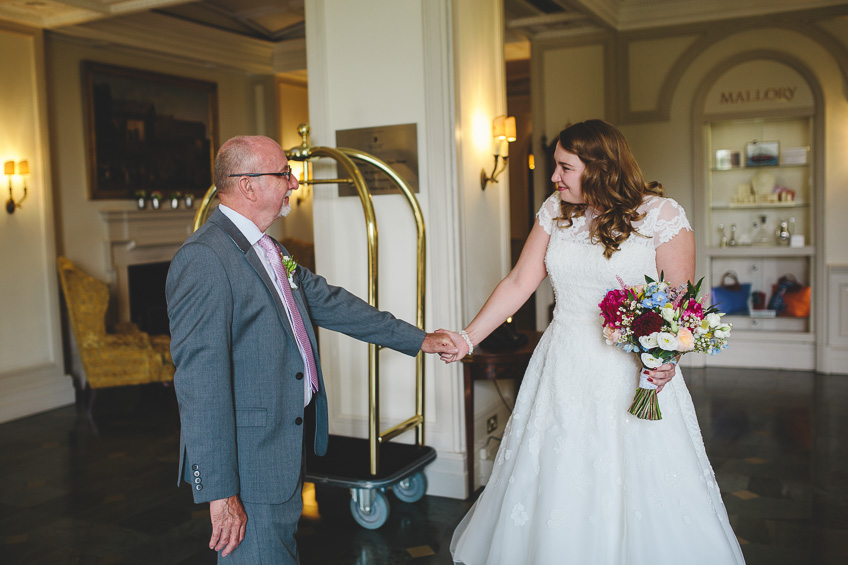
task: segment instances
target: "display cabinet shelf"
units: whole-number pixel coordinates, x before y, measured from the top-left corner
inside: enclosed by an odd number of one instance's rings
[[[759,209],[765,210],[770,209],[808,208],[810,203],[801,202],[797,202],[745,203],[734,203],[732,202],[728,204],[714,204],[710,207],[714,210],[750,209],[754,210]]]
[[[711,257],[738,257],[742,258],[749,257],[810,257],[815,255],[816,251],[815,247],[810,246],[800,247],[787,247],[746,245],[747,246],[719,247],[707,248],[706,253]]]
[[[765,169],[779,169],[800,168],[809,167],[809,163],[805,163],[801,164],[787,164],[769,165],[745,166],[722,168],[712,167],[711,171],[720,173],[724,172],[743,171],[757,171]]]

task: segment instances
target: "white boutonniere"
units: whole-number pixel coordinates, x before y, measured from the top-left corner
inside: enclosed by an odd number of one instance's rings
[[[284,267],[289,284],[292,289],[296,289],[298,288],[294,281],[293,277],[295,273],[295,269],[298,267],[298,263],[290,256],[285,256],[281,254],[281,260]]]

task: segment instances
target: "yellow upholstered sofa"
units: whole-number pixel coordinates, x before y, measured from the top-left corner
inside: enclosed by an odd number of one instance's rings
[[[77,269],[69,259],[60,256],[57,261],[61,284],[81,362],[90,389],[173,381],[174,365],[169,351],[170,337],[166,335],[152,336],[140,331],[134,324],[126,323],[118,327],[115,332],[107,333],[105,320],[109,299],[108,285]]]

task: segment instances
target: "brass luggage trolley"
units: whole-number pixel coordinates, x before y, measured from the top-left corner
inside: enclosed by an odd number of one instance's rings
[[[389,502],[385,491],[390,488],[396,497],[403,502],[417,502],[427,490],[426,477],[421,470],[436,458],[435,449],[424,445],[424,371],[423,354],[419,352],[416,359],[415,415],[385,430],[380,432],[379,373],[378,345],[368,344],[369,388],[369,439],[330,435],[327,454],[320,458],[307,449],[306,481],[349,489],[351,493],[350,509],[355,520],[366,529],[377,529],[386,522],[389,512]],[[421,208],[411,188],[390,166],[373,155],[352,148],[334,148],[309,145],[309,124],[301,124],[297,130],[302,137],[302,144],[284,152],[290,161],[304,162],[304,179],[300,184],[353,184],[359,195],[366,221],[368,276],[368,303],[377,308],[378,270],[378,248],[376,219],[371,194],[355,161],[369,164],[379,169],[400,189],[411,209],[416,223],[417,239],[416,326],[424,329],[425,263],[425,230]],[[333,179],[312,179],[308,162],[322,158],[333,158],[345,171],[346,177]],[[207,192],[195,216],[194,231],[205,222],[217,189],[213,185]],[[390,440],[411,429],[415,430],[415,444],[401,444]]]

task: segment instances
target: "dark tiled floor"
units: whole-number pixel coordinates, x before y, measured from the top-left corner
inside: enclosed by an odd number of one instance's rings
[[[210,530],[206,505],[193,505],[188,488],[175,488],[179,421],[171,391],[161,387],[141,387],[100,392],[92,422],[84,409],[69,407],[0,425],[0,564],[215,564],[215,555],[206,548]],[[687,378],[699,415],[705,440],[733,524],[749,565],[843,564],[848,555],[848,377],[815,375],[811,373],[716,369],[691,371]],[[350,516],[347,491],[323,488],[317,492],[307,484],[299,541],[303,565],[339,565],[450,564],[448,545],[452,531],[471,502],[429,496],[414,504],[392,503],[390,519],[382,529],[371,531],[360,528]]]

